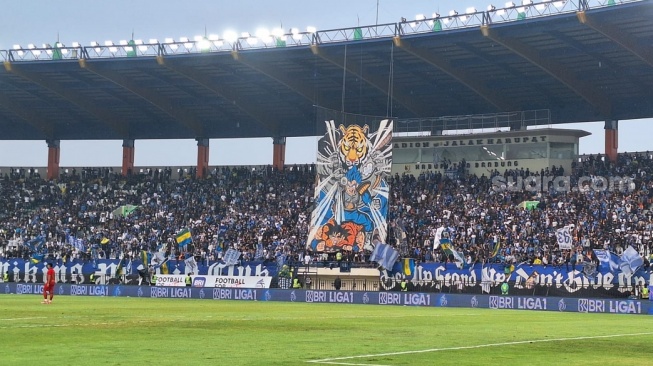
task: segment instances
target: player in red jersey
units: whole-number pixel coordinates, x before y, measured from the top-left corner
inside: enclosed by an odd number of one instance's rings
[[[48,262],[47,266],[48,270],[47,271],[46,278],[43,289],[43,295],[44,299],[41,304],[51,304],[53,299],[55,283],[56,283],[55,278],[55,273],[52,264]],[[49,300],[48,297],[48,292],[49,294]]]

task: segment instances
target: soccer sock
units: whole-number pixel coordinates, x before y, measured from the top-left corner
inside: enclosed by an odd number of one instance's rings
[[[49,295],[50,301],[52,301],[53,297],[53,292],[50,292],[50,297]]]

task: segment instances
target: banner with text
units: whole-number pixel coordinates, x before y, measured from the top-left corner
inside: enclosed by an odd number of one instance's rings
[[[163,286],[180,287],[184,287],[185,285],[185,276],[183,275],[157,275],[156,280],[156,286]]]
[[[653,310],[650,300],[578,298],[523,296],[479,295],[406,292],[323,291],[315,290],[296,290],[233,288],[211,288],[108,285],[78,285],[61,284],[54,289],[58,295],[103,297],[118,296],[156,298],[186,298],[216,300],[277,301],[286,302],[379,305],[438,307],[454,307],[496,309],[506,309],[569,312],[627,314],[650,314]],[[41,296],[43,289],[43,284],[15,283],[0,284],[0,294],[12,294]]]
[[[261,277],[251,276],[247,277],[243,276],[191,276],[192,280],[192,287],[204,287],[227,288],[270,288],[271,282],[271,277]]]

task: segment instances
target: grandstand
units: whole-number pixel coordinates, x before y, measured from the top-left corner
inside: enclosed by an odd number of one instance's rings
[[[117,268],[148,261],[147,253],[164,253],[173,271],[188,272],[176,237],[187,228],[194,239],[191,252],[203,274],[223,274],[226,251],[235,250],[244,264],[241,271],[279,275],[286,257],[299,275],[298,263],[321,267],[301,274],[327,277],[314,286],[330,286],[332,277],[349,269],[340,262],[368,268],[378,237],[398,251],[402,261],[382,269],[381,281],[373,281],[373,289],[398,289],[401,278],[411,278],[411,290],[496,293],[502,281],[527,294],[630,296],[649,281],[653,160],[649,154],[618,154],[618,120],[652,117],[652,58],[645,45],[651,38],[651,1],[588,1],[551,1],[394,23],[336,30],[282,33],[254,48],[247,38],[143,43],[130,39],[126,44],[31,47],[0,51],[5,66],[0,82],[9,86],[0,101],[0,129],[7,140],[45,140],[49,147],[47,168],[1,168],[0,243],[4,258],[22,258],[24,267],[3,260],[3,273],[11,272],[13,281],[33,281],[40,275],[30,261],[54,260],[61,264],[65,282],[75,277],[66,264],[72,259],[94,263],[92,272],[114,278]],[[381,126],[395,134],[390,172],[378,162],[369,181],[357,175],[360,162],[349,161],[346,183],[355,182],[358,196],[376,190],[375,204],[385,209],[382,234],[368,228],[344,249],[320,250],[306,243],[317,238],[310,215],[320,206],[319,185],[322,165],[285,166],[285,146],[287,137],[327,135],[340,127],[325,125],[324,113],[332,114],[346,135],[359,120],[373,120],[374,147],[388,141]],[[211,167],[207,158],[210,138],[272,137],[274,162],[270,167]],[[198,143],[197,167],[134,167],[136,139],[194,138]],[[61,140],[122,139],[124,160],[121,167],[67,168],[58,166]],[[605,155],[580,158],[577,150],[585,131],[537,127],[598,120],[605,121]],[[347,75],[360,78],[359,93],[341,101]],[[632,248],[641,262],[603,260],[596,251],[624,256]],[[610,176],[629,180],[617,189],[602,180]],[[564,228],[574,243],[564,248],[557,235]],[[346,285],[351,290],[365,282],[354,272]],[[517,189],[509,182],[531,179],[538,184]],[[473,135],[448,135],[449,130],[484,131]],[[375,71],[393,69],[389,83]],[[545,177],[567,184],[565,192]],[[450,234],[450,242],[444,243],[441,228]],[[134,211],[115,210],[131,205],[139,207]],[[111,110],[93,101],[104,100]]]

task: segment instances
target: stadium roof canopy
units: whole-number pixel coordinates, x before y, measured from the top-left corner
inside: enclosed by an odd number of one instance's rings
[[[651,0],[572,0],[543,2],[485,11],[468,10],[465,14],[448,14],[390,24],[323,31],[258,34],[222,39],[218,37],[143,42],[135,40],[113,44],[21,46],[0,52],[5,68],[0,73],[0,140],[56,139],[60,140],[278,137],[319,135],[315,106],[364,115],[391,116],[402,119],[548,109],[551,123],[653,118],[653,4]]]

